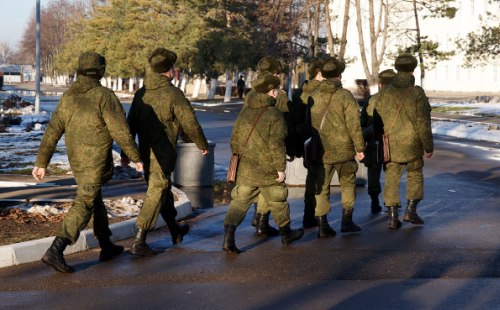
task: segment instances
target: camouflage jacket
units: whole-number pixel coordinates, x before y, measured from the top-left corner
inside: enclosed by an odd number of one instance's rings
[[[389,136],[391,157],[391,161],[399,163],[405,163],[410,162],[423,156],[424,152],[433,152],[433,141],[430,116],[431,108],[423,88],[414,85],[415,79],[413,75],[408,73],[400,72],[392,79],[394,80],[382,90],[378,98],[378,102],[374,105],[375,111],[374,113],[380,117],[380,122],[375,121],[375,130],[382,131]],[[398,109],[401,103],[402,107],[398,115]]]
[[[248,106],[240,112],[234,126],[231,141],[231,152],[240,154],[240,160],[237,175],[237,184],[249,186],[266,186],[280,184],[275,180],[278,176],[277,171],[285,171],[286,167],[285,140],[287,133],[286,123],[283,115],[275,106],[275,99],[268,95],[255,92],[254,96],[248,102]],[[262,114],[251,135],[249,135],[260,113]],[[249,136],[248,143],[245,143]]]
[[[365,144],[362,133],[359,114],[358,105],[352,94],[347,90],[343,89],[339,80],[326,80],[321,82],[319,89],[312,97],[314,101],[311,111],[312,126],[314,131],[320,135],[322,147],[321,151],[323,163],[330,164],[345,162],[354,159],[356,152],[361,152],[365,149]],[[332,100],[325,113],[324,111],[330,100]],[[321,123],[324,115],[326,115],[321,129]]]
[[[125,111],[112,91],[102,86],[98,80],[79,75],[76,81],[63,95],[49,123],[42,139],[35,166],[45,168],[50,161],[56,147],[57,142],[64,133],[69,162],[77,183],[103,184],[111,178],[113,166],[111,151],[113,139],[117,142],[125,153],[135,162],[140,161],[139,152],[130,132],[125,119]]]
[[[138,135],[141,158],[147,163],[155,159],[161,167],[163,172],[168,175],[174,170],[177,156],[176,153],[176,146],[180,125],[184,131],[194,142],[200,150],[208,149],[208,144],[201,127],[196,117],[193,109],[190,103],[185,97],[181,90],[171,84],[168,78],[159,73],[148,71],[145,78],[144,87],[138,90],[134,97],[127,119],[133,136]]]

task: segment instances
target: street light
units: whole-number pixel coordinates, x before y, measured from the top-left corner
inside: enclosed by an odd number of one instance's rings
[[[35,83],[36,83],[35,106],[35,114],[39,114],[40,112],[40,0],[36,0],[36,79]]]

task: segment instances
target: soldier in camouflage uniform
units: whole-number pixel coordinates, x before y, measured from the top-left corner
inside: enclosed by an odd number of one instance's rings
[[[236,246],[234,236],[236,228],[243,220],[250,206],[258,196],[262,195],[273,215],[274,220],[279,227],[282,243],[286,245],[301,238],[304,230],[291,230],[290,225],[289,206],[286,201],[288,195],[288,191],[284,182],[285,178],[286,158],[284,141],[287,133],[286,125],[283,115],[275,106],[275,101],[278,94],[278,89],[280,82],[278,78],[271,74],[258,77],[254,84],[252,100],[248,101],[248,106],[240,112],[234,126],[231,141],[232,152],[240,154],[240,159],[237,174],[236,184],[231,194],[232,200],[224,221],[224,240],[222,248],[227,252],[237,254],[241,252]]]
[[[376,112],[380,117],[380,123],[375,118],[375,127],[382,127],[385,134],[389,136],[390,154],[390,160],[386,165],[385,173],[384,202],[388,209],[390,218],[389,225],[390,230],[400,228],[401,224],[398,218],[398,210],[400,206],[399,192],[400,180],[405,169],[407,174],[407,207],[403,220],[415,224],[423,224],[424,222],[416,213],[417,203],[423,199],[423,154],[429,159],[433,153],[433,142],[430,113],[431,108],[423,88],[414,85],[415,81],[413,72],[417,65],[417,59],[410,54],[402,54],[396,58],[395,67],[398,72],[389,84],[380,93],[378,103],[375,108]]]
[[[303,106],[297,109],[302,111],[300,113],[296,118],[299,119],[300,126],[299,131],[302,137],[308,138],[312,135],[311,128],[310,110],[314,103],[313,96],[319,91],[319,87],[323,78],[321,72],[321,67],[324,61],[319,59],[315,59],[311,63],[308,69],[310,80],[303,82],[300,98],[300,105]],[[315,194],[315,188],[314,181],[315,177],[311,172],[311,170],[307,169],[304,198],[304,204],[303,227],[306,228],[311,228],[317,226],[317,222],[315,216],[315,209],[316,205]],[[305,141],[305,139],[301,139],[302,148]]]
[[[267,205],[263,195],[259,195],[256,199],[256,204],[254,216],[251,224],[256,228],[257,235],[275,236],[279,234],[279,231],[273,227],[269,225],[269,219],[271,212],[269,206]],[[292,122],[292,116],[290,112],[287,94],[283,90],[279,89],[275,104],[276,108],[283,113],[288,130],[285,140],[287,151],[292,157],[294,152],[291,146],[293,143],[293,133],[289,133],[294,126]],[[264,56],[259,62],[257,66],[257,73],[259,77],[269,74],[271,74],[279,78],[282,71],[282,66],[279,60],[271,56]],[[245,98],[243,109],[247,108],[250,101],[255,101],[254,97],[263,96],[258,92],[251,90]]]
[[[148,232],[154,229],[159,214],[161,214],[170,230],[173,244],[180,242],[189,229],[187,224],[179,226],[175,219],[177,213],[175,209],[173,195],[171,191],[172,183],[170,178],[176,162],[176,144],[179,131],[179,126],[192,139],[204,155],[208,154],[208,144],[200,125],[197,120],[193,109],[183,93],[171,83],[175,73],[174,67],[177,57],[175,53],[163,48],[156,48],[148,58],[149,68],[147,69],[144,86],[136,92],[127,119],[133,136],[138,135],[140,153],[145,165],[145,177],[148,187],[145,200],[137,219],[137,229],[136,236],[131,248],[131,254],[141,256],[151,256],[158,253],[149,247],[145,240]]]
[[[360,161],[364,158],[363,152],[365,145],[362,133],[357,102],[349,91],[342,88],[341,75],[345,68],[345,62],[332,58],[324,61],[321,70],[322,75],[325,80],[321,82],[318,92],[313,95],[314,104],[311,109],[312,128],[319,135],[321,143],[320,155],[321,162],[313,163],[310,168],[311,172],[315,176],[316,202],[315,213],[319,227],[318,238],[335,236],[335,232],[329,225],[327,215],[330,210],[330,183],[336,171],[338,175],[341,189],[342,209],[342,217],[341,232],[356,232],[362,230],[352,220],[354,206],[356,194],[356,174],[358,167],[355,157]]]
[[[41,260],[61,272],[74,272],[74,268],[65,263],[63,252],[67,245],[75,243],[79,236],[80,232],[88,223],[93,215],[93,224],[94,234],[98,240],[101,248],[99,259],[103,261],[109,260],[123,252],[123,247],[115,245],[110,241],[111,232],[108,226],[107,211],[102,199],[101,186],[111,179],[113,172],[113,167],[111,147],[114,139],[137,165],[137,170],[142,170],[138,148],[131,135],[125,119],[125,113],[120,103],[112,91],[102,86],[99,81],[105,73],[105,58],[94,52],[85,52],[80,55],[77,70],[78,75],[76,80],[63,95],[51,119],[43,136],[33,172],[33,176],[38,180],[43,179],[48,164],[55,150],[58,141],[64,133],[69,162],[78,187],[75,200],[65,217],[57,232],[53,243]]]
[[[371,212],[375,214],[381,212],[382,209],[379,203],[379,195],[381,192],[380,178],[383,164],[383,159],[379,157],[380,153],[381,140],[380,133],[374,132],[373,119],[374,110],[379,99],[379,92],[371,96],[367,106],[363,107],[361,114],[361,123],[363,130],[363,135],[366,142],[365,157],[363,161],[364,165],[367,167],[368,175],[368,192],[371,198]],[[378,74],[379,84],[379,90],[383,89],[387,85],[388,85],[396,73],[391,69],[382,71]]]

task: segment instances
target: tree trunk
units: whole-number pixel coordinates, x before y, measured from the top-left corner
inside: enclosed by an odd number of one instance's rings
[[[343,24],[342,35],[340,45],[339,55],[339,59],[344,59],[346,49],[347,39],[347,33],[349,21],[350,1],[351,0],[345,0],[345,8],[343,20]]]
[[[232,88],[233,82],[232,80],[233,74],[230,69],[226,69],[226,88],[225,92],[224,101],[226,103],[231,101],[232,93]]]
[[[180,85],[180,87],[179,87],[182,92],[186,93],[186,86],[188,81],[188,77],[189,78],[187,74],[182,74],[182,79]]]
[[[216,94],[217,84],[218,84],[217,81],[218,78],[216,77],[211,77],[210,80],[210,86],[208,94],[207,99],[211,100],[214,99],[214,98]]]
[[[333,56],[336,54],[335,51],[334,40],[331,22],[331,16],[330,5],[329,7],[330,0],[324,0],[324,4],[326,23],[326,29],[327,35],[328,49],[331,56]]]
[[[198,99],[199,96],[199,92],[201,87],[201,79],[202,78],[198,77],[194,80],[193,94],[191,96],[192,99]]]
[[[417,51],[419,59],[420,67],[420,71],[421,75],[420,80],[421,87],[424,88],[425,71],[424,66],[424,61],[421,49],[421,38],[418,15],[417,6],[416,0],[413,0],[413,5],[415,18],[416,28],[416,35]]]

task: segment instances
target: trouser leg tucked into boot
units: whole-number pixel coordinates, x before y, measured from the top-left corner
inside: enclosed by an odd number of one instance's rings
[[[399,221],[398,214],[398,210],[399,206],[388,206],[389,219],[389,223],[388,228],[391,229],[397,229],[401,227],[401,222]]]
[[[138,228],[136,234],[136,236],[131,247],[130,252],[132,255],[141,256],[153,256],[157,254],[158,254],[158,252],[150,248],[148,244],[146,242],[147,231],[144,229]]]
[[[252,221],[252,223],[251,223],[253,227],[257,227],[258,223],[258,217],[257,204],[254,204],[254,212],[255,210],[254,215]]]
[[[52,267],[56,270],[60,272],[67,273],[74,273],[74,268],[66,264],[63,253],[65,249],[70,242],[67,238],[56,237],[50,247],[42,258],[41,261],[47,265]]]
[[[344,209],[343,207],[342,212],[341,233],[352,232],[357,232],[361,231],[361,228],[352,221],[353,209],[354,208]]]
[[[110,260],[124,252],[124,247],[122,246],[113,244],[108,236],[105,237],[99,237],[98,240],[101,249],[99,257],[100,262],[101,261],[106,261]]]
[[[303,237],[304,231],[302,228],[291,230],[289,222],[288,224],[279,228],[279,229],[281,236],[281,240],[282,244],[287,245]]]
[[[236,247],[235,240],[235,234],[236,226],[230,225],[225,225],[224,228],[224,239],[222,249],[226,252],[232,254],[239,254],[242,252]]]
[[[317,217],[316,218],[319,227],[318,234],[318,238],[332,237],[335,236],[336,232],[331,228],[328,222],[327,216],[325,213],[325,215]]]
[[[420,218],[416,211],[417,207],[417,205],[420,200],[408,200],[407,202],[407,206],[405,214],[403,219],[405,222],[409,222],[413,224],[421,225],[425,223],[424,222],[422,218]]]
[[[271,236],[275,236],[279,235],[279,231],[273,227],[269,225],[269,221],[270,211],[264,214],[258,213],[257,214],[257,227],[256,231],[257,235],[262,236],[260,235]]]
[[[315,210],[314,205],[306,204],[305,203],[304,210],[303,223],[303,227],[307,229],[307,228],[311,228],[317,226],[318,224],[315,217]]]
[[[379,203],[379,194],[370,194],[371,200],[371,212],[374,214],[378,213],[382,211],[382,209]]]

